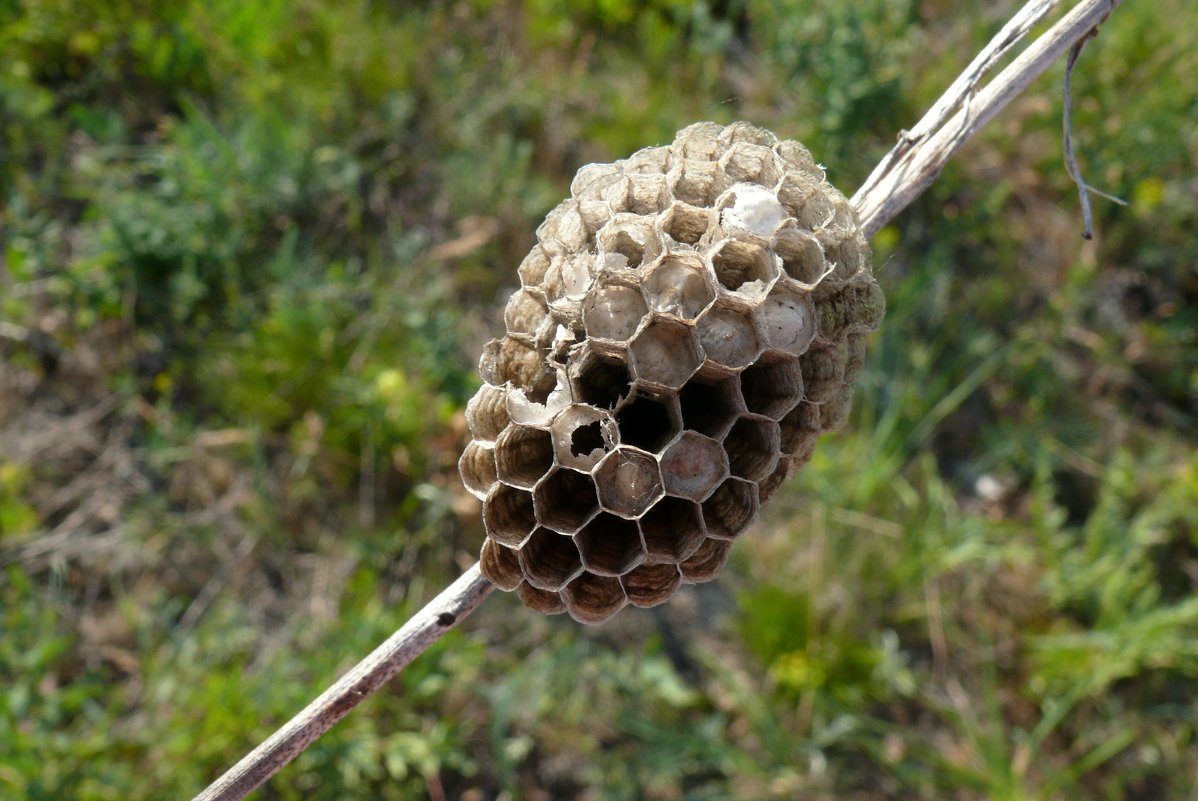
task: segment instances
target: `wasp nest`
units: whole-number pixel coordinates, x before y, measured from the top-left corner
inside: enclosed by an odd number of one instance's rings
[[[791,470],[809,460],[818,435],[841,425],[847,416],[854,378],[862,366],[864,335],[879,326],[885,299],[872,275],[869,250],[852,208],[802,146],[750,125],[701,123],[680,131],[672,145],[643,149],[624,161],[583,166],[572,181],[572,196],[554,209],[537,231],[537,243],[518,269],[522,285],[505,306],[506,336],[487,344],[479,366],[484,383],[466,409],[472,440],[461,457],[460,470],[467,489],[482,500],[486,537],[481,556],[481,570],[498,587],[517,592],[526,606],[545,613],[568,612],[582,623],[602,622],[628,603],[645,608],[662,603],[682,584],[709,581],[719,574],[733,542]]]

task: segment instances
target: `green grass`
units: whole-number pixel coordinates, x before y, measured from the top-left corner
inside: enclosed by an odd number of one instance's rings
[[[0,2],[0,660],[0,798],[188,798],[374,646],[474,558],[482,535],[477,508],[455,476],[476,360],[541,216],[564,195],[578,165],[623,156],[699,119],[747,119],[804,141],[848,193],[996,29],[1014,5],[865,2],[467,2],[448,4],[29,2]],[[968,146],[924,197],[875,238],[875,262],[889,301],[846,431],[829,437],[739,544],[723,577],[652,612],[626,611],[598,630],[534,616],[503,593],[260,791],[260,798],[894,799],[1189,799],[1198,785],[1198,299],[1195,281],[1198,58],[1184,32],[1198,25],[1191,3],[1125,3],[1086,49],[1074,77],[1074,131],[1087,180],[1132,205],[1095,201],[1097,239],[1084,243],[1075,190],[1061,166],[1059,64]]]

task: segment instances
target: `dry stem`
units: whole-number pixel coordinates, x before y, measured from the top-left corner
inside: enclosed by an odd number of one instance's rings
[[[867,236],[873,235],[915,199],[933,181],[949,158],[973,135],[1060,56],[1088,37],[1122,0],[1086,0],[1078,4],[983,89],[976,88],[983,75],[1056,5],[1056,0],[1031,0],[1008,22],[917,125],[900,135],[899,141],[852,198]],[[197,797],[193,801],[240,801],[303,751],[310,744],[477,607],[494,588],[475,564],[379,647]]]
[[[989,84],[975,93],[966,83],[949,102],[964,106],[946,122],[932,130],[937,120],[927,121],[935,113],[939,119],[945,113],[938,101],[930,114],[913,129],[920,138],[914,142],[908,133],[883,160],[884,169],[875,170],[852,199],[867,237],[871,237],[908,205],[932,183],[950,157],[1016,96],[1063,54],[1089,35],[1123,0],[1085,0],[1074,7],[1048,31],[1035,41]],[[1031,1],[1015,17],[1033,17],[1041,3]]]
[[[483,577],[476,563],[439,595],[430,602],[380,646],[198,796],[194,801],[240,801],[298,755],[356,706],[377,690],[481,604],[493,589],[493,585]]]

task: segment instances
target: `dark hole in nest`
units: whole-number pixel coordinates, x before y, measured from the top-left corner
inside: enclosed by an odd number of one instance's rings
[[[577,382],[579,393],[584,402],[603,408],[611,409],[629,392],[631,378],[628,369],[624,363],[618,360],[599,357],[593,357],[582,369]]]
[[[655,399],[645,395],[639,395],[636,399],[622,409],[617,416],[617,423],[622,444],[635,446],[654,453],[674,437],[675,431],[668,411],[665,406]]]
[[[595,421],[589,424],[581,426],[574,431],[571,438],[571,453],[576,456],[584,456],[597,449],[605,448],[605,443],[601,433],[601,426],[599,421]]]
[[[735,391],[735,378],[709,384],[696,379],[691,381],[683,387],[680,396],[681,409],[684,426],[708,436],[719,436],[736,413]]]

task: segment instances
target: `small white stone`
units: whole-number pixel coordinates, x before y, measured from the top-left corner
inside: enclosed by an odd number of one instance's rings
[[[1003,500],[1007,494],[1007,488],[1002,481],[991,475],[984,474],[975,481],[975,491],[978,497],[993,503],[998,502]]]

